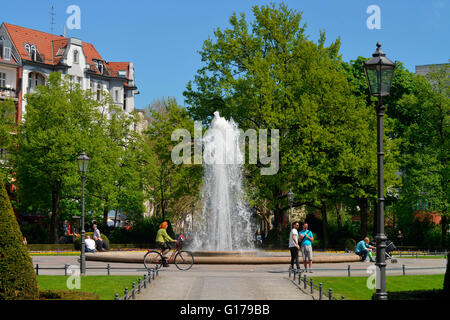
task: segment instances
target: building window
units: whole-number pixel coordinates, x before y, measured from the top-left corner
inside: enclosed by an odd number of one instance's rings
[[[115,90],[115,98],[114,98],[116,103],[119,103],[119,90]]]
[[[79,62],[79,54],[78,50],[75,50],[73,54],[73,62],[76,64],[80,63]]]
[[[100,101],[101,99],[101,85],[99,84],[97,84],[97,101]]]
[[[0,88],[6,88],[6,73],[1,73],[0,71]]]
[[[125,70],[120,70],[118,73],[119,77],[127,78],[126,77],[127,71]]]
[[[28,86],[29,90],[32,90],[38,86],[45,85],[45,80],[44,76],[40,74],[35,72],[31,72],[29,75],[28,82]]]
[[[11,58],[11,48],[9,47],[4,47],[3,52],[3,59],[9,61]]]

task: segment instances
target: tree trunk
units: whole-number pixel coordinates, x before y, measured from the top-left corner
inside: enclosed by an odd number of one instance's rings
[[[378,222],[377,216],[378,211],[377,208],[378,204],[377,199],[374,200],[374,204],[373,213],[374,211],[373,218],[373,239],[375,239],[376,238]]]
[[[59,210],[61,194],[61,182],[57,182],[54,184],[54,188],[52,191],[52,212],[50,224],[50,241],[55,244],[58,243],[58,238],[59,216]]]
[[[360,198],[359,200],[360,214],[361,225],[360,228],[360,234],[361,238],[363,238],[368,236],[367,228],[368,216],[368,199],[366,198]]]
[[[323,240],[323,247],[325,250],[328,246],[329,239],[328,236],[328,229],[327,212],[326,203],[324,202],[323,201],[322,205],[321,209],[320,209],[322,217],[322,222]]]
[[[341,202],[337,203],[336,203],[337,221],[338,229],[340,230],[342,227],[342,219],[343,203]]]
[[[109,211],[108,207],[105,206],[104,208],[103,217],[103,225],[106,226],[107,226],[108,219],[108,215]]]
[[[441,221],[441,225],[442,235],[441,240],[442,247],[444,250],[447,246],[447,242],[446,240],[447,234],[447,216],[445,212],[442,214]]]
[[[447,266],[445,275],[444,280],[444,295],[447,295],[445,296],[450,297],[450,252],[447,257]]]

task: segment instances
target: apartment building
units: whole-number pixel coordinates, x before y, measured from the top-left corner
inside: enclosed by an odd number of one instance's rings
[[[135,83],[135,74],[133,62],[109,62],[102,57],[93,45],[76,38],[68,38],[2,22],[0,28],[0,99],[14,99],[16,106],[16,119],[17,123],[21,122],[26,111],[26,105],[25,94],[34,92],[36,87],[45,83],[51,72],[57,71],[69,76],[71,82],[81,85],[83,89],[93,91],[95,99],[100,99],[105,91],[110,93],[115,103],[128,113],[135,109],[134,98],[138,92]]]

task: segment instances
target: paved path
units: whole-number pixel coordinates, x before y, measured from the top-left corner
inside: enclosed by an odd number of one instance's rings
[[[287,274],[273,273],[269,273],[263,270],[256,270],[247,266],[240,266],[240,270],[230,270],[230,268],[212,268],[210,271],[194,268],[188,271],[174,271],[172,266],[166,271],[165,269],[161,270],[158,277],[147,289],[137,296],[137,300],[313,300],[310,296],[304,293],[289,279]]]

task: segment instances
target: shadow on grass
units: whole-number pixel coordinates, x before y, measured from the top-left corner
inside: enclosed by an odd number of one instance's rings
[[[392,292],[388,292],[388,299],[391,300],[436,300],[441,301],[446,300],[450,300],[450,296],[444,294],[444,290],[438,290],[418,290],[414,291]]]
[[[94,293],[74,291],[66,290],[68,291],[58,290],[46,290],[44,291],[40,291],[40,300],[98,300],[100,299],[98,295]]]

